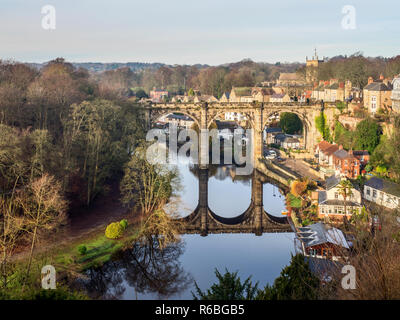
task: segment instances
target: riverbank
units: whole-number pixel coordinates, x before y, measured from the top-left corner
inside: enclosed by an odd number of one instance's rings
[[[67,223],[54,233],[39,242],[34,251],[34,260],[44,265],[49,264],[53,265],[57,271],[64,272],[81,272],[89,268],[96,266],[100,266],[104,263],[110,260],[115,253],[129,246],[136,240],[140,227],[139,215],[133,213],[122,206],[119,200],[120,196],[118,190],[114,190],[107,195],[99,199],[89,208],[82,208],[71,213]],[[121,220],[125,218],[128,222],[128,226],[121,238],[113,240],[105,237],[105,229],[109,223]],[[13,261],[19,264],[23,264],[28,259],[29,253],[29,246],[18,247],[18,251],[13,255]],[[77,249],[83,245],[87,248],[86,254],[81,254]]]

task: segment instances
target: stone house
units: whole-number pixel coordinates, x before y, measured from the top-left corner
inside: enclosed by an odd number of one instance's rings
[[[269,102],[275,103],[279,103],[290,102],[291,100],[291,99],[288,94],[274,94],[270,97]]]
[[[271,88],[254,87],[253,89],[252,87],[252,95],[254,99],[254,101],[261,102],[268,102],[270,101],[270,97],[275,94],[274,90]]]
[[[364,108],[366,108],[370,114],[374,115],[381,109],[386,109],[391,108],[392,104],[391,100],[392,88],[391,83],[386,79],[381,76],[379,81],[374,81],[372,77],[368,77],[368,83],[363,90],[363,94]]]
[[[252,102],[254,101],[254,97],[252,95],[252,88],[250,87],[233,87],[230,93],[229,97],[229,101],[232,102]]]
[[[338,83],[337,79],[331,79],[328,86],[325,86],[324,101],[329,102],[336,102],[337,100],[342,101],[344,101],[345,91],[345,84],[342,82]]]
[[[274,141],[274,144],[278,145],[285,149],[300,149],[301,147],[301,143],[299,139],[293,136],[285,134],[286,133],[278,133],[273,136]]]
[[[279,79],[278,79],[276,84],[279,86],[289,87],[292,86],[300,86],[305,84],[305,82],[301,75],[300,75],[297,73],[280,73]]]
[[[229,102],[229,98],[230,96],[229,92],[227,92],[223,93],[223,94],[219,100],[221,102]]]

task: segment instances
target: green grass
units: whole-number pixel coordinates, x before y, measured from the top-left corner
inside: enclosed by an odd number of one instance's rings
[[[292,193],[288,194],[288,199],[291,207],[294,208],[301,208],[302,206],[302,199],[300,197],[296,197],[292,194],[290,194]]]
[[[82,271],[95,266],[99,266],[110,260],[115,253],[124,248],[132,244],[138,236],[139,232],[138,228],[132,226],[128,226],[124,233],[123,238],[112,240],[105,237],[104,232],[96,234],[86,239],[82,239],[78,242],[76,242],[59,250],[53,256],[55,262],[59,267],[67,269],[74,269],[78,271]],[[83,244],[87,247],[87,252],[83,255],[78,252],[78,247]]]

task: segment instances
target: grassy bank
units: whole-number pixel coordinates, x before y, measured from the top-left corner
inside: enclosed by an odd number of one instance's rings
[[[140,223],[136,222],[132,222],[127,227],[124,232],[123,236],[117,239],[108,239],[105,235],[105,231],[107,224],[90,232],[77,237],[70,241],[63,241],[56,245],[52,245],[49,249],[36,252],[34,260],[39,265],[43,266],[47,264],[53,265],[59,273],[79,273],[84,271],[89,268],[102,265],[111,259],[113,255],[119,251],[130,247],[136,240],[139,234],[140,227]],[[22,267],[27,261],[28,255],[24,255],[18,262]],[[79,247],[82,245],[86,246],[87,250],[83,255],[79,251]]]

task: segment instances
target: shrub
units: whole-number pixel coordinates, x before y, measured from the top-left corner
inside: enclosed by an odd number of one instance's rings
[[[105,233],[105,236],[110,239],[116,239],[122,236],[124,230],[120,223],[118,222],[113,222],[107,226]]]
[[[82,244],[83,245],[79,245],[78,247],[78,251],[81,255],[85,255],[87,252],[87,248],[86,246]]]
[[[120,222],[120,224],[123,228],[125,230],[126,229],[128,225],[128,221],[126,219],[122,219]]]

